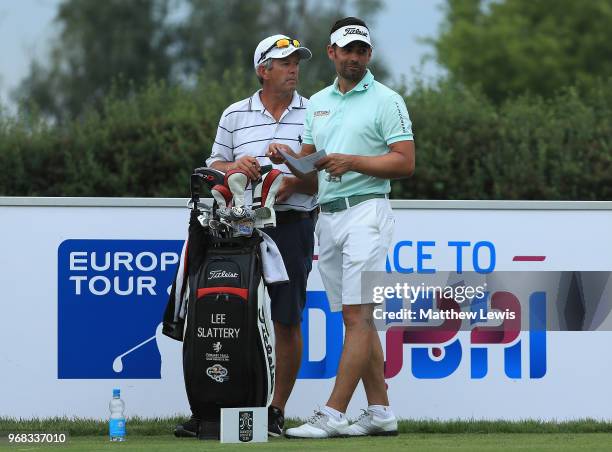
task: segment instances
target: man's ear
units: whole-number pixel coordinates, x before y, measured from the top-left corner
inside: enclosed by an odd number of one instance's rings
[[[256,72],[259,77],[263,79],[265,79],[264,75],[266,71],[266,70],[264,65],[259,65],[257,68]]]
[[[327,45],[327,54],[329,59],[333,61],[334,59],[335,54],[335,50],[334,45],[330,45]]]

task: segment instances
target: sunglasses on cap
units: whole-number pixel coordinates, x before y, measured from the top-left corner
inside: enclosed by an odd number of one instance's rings
[[[265,56],[271,51],[276,48],[282,49],[290,46],[291,45],[294,47],[300,47],[300,42],[296,39],[286,38],[282,38],[273,43],[269,48],[262,52],[258,61],[258,64],[263,61]]]

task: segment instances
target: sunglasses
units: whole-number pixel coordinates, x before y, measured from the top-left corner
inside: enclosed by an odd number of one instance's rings
[[[290,46],[291,45],[294,47],[300,47],[300,40],[287,38],[283,38],[278,40],[266,50],[262,52],[258,61],[258,64],[263,61],[266,55],[271,51],[276,48],[282,49]]]

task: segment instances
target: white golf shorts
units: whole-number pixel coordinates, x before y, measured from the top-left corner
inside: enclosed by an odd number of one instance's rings
[[[351,305],[362,304],[361,291],[361,272],[366,271],[385,271],[386,256],[393,236],[394,219],[388,199],[374,198],[363,202],[340,212],[328,213],[321,212],[318,219],[315,230],[319,245],[318,267],[332,311],[341,311],[343,305]]]

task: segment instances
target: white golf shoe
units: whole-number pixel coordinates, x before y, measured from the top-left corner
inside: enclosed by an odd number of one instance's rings
[[[344,437],[348,436],[347,430],[349,425],[348,421],[345,417],[342,421],[337,421],[325,414],[316,410],[314,415],[308,419],[307,423],[295,428],[290,428],[285,431],[285,436],[288,438],[321,438]]]
[[[362,410],[361,416],[347,428],[346,433],[350,436],[394,436],[398,435],[398,429],[397,418],[394,416],[390,418],[382,418],[377,416],[366,410]]]

